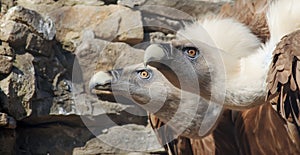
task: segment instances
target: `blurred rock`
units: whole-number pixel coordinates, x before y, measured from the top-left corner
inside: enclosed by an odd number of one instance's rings
[[[15,1],[13,0],[1,0],[0,3],[0,17],[7,12],[8,9],[15,5]]]
[[[10,73],[11,70],[13,66],[13,63],[15,55],[14,51],[8,44],[2,43],[4,44],[0,45],[0,74],[6,74]]]
[[[48,18],[44,18],[38,13],[34,11],[26,9],[20,6],[15,6],[17,7],[10,8],[8,12],[2,17],[2,22],[4,21],[8,21],[8,22],[9,23],[1,24],[1,26],[2,30],[0,39],[4,41],[10,42],[11,41],[3,38],[10,38],[9,36],[12,36],[17,35],[18,31],[16,30],[21,29],[23,29],[18,27],[20,26],[16,23],[22,24],[22,26],[24,26],[29,30],[36,33],[46,40],[51,40],[54,38],[55,34],[55,27],[53,21]],[[9,28],[5,28],[6,25],[9,26],[10,31],[6,32],[3,32],[3,29],[7,30]],[[13,22],[9,22],[9,21],[15,21]]]
[[[94,6],[87,6],[78,5],[71,7],[64,7],[53,12],[50,15],[55,22],[58,30],[56,38],[65,46],[70,50],[75,50],[82,38],[82,32],[87,29],[92,30],[94,33],[96,38],[98,38],[109,41],[120,41],[125,42],[131,44],[137,44],[143,40],[143,27],[140,12],[132,10],[128,8],[121,6],[113,5],[96,7]]]
[[[210,2],[198,0],[163,0],[165,1],[157,0],[147,0],[139,9],[143,11],[144,12],[146,12],[163,16],[173,19],[182,20],[186,20],[190,18],[191,17],[199,19],[201,19],[208,16],[212,16],[217,14],[220,12],[221,6],[225,3],[223,2]],[[161,9],[164,7],[169,7],[166,9]],[[183,11],[186,15],[182,14]],[[161,6],[161,8],[160,8],[156,6]]]
[[[16,120],[13,118],[4,113],[1,113],[0,111],[0,127],[8,128],[12,129],[16,128]]]
[[[145,3],[147,1],[145,0],[118,0],[117,4],[125,6],[132,8],[136,7],[134,6],[139,6]]]
[[[15,68],[12,69],[12,71],[9,76],[8,76],[4,79],[0,81],[0,87],[7,97],[8,101],[7,100],[8,104],[7,107],[4,107],[8,114],[14,117],[15,119],[20,120],[30,115],[32,111],[30,107],[31,107],[31,101],[35,91],[35,76],[34,67],[31,61],[35,58],[30,54],[26,53],[27,54],[20,55],[16,55],[16,59],[14,64]]]
[[[153,33],[149,33],[149,39],[151,43],[163,43],[168,42],[176,38],[176,36],[172,34],[167,34],[167,35],[161,32],[151,32]]]
[[[104,2],[100,0],[83,0],[85,1],[79,0],[17,0],[17,4],[20,6],[26,7],[26,8],[37,11],[38,12],[43,15],[47,15],[48,13],[53,11],[59,8],[66,6],[83,5],[96,6],[100,6],[104,5]],[[108,0],[104,0],[106,1]]]
[[[16,142],[17,134],[15,130],[13,129],[0,128],[0,143],[1,141],[0,150],[0,154],[6,155],[7,154],[16,154],[15,147],[16,149]]]
[[[173,19],[167,17],[154,14],[145,12],[142,17],[146,33],[147,32],[151,32],[156,31],[166,33],[171,33],[175,34],[177,30],[178,30],[184,26],[184,22],[179,20]],[[190,20],[184,20],[187,22]],[[165,8],[161,8],[159,9],[163,9]],[[156,8],[157,10],[157,7]]]
[[[18,146],[15,150],[17,154],[72,154],[73,148],[76,147],[83,146],[89,139],[93,137],[93,135],[87,128],[83,127],[66,124],[62,122],[61,123],[57,122],[46,124],[36,124],[33,126],[28,125],[28,127],[19,127],[17,130],[18,134],[17,141],[16,145]]]
[[[76,148],[74,149],[73,154],[75,155],[88,154],[86,155],[97,154],[125,154],[134,151],[147,152],[151,153],[162,151],[161,147],[158,143],[154,133],[151,128],[145,128],[144,126],[140,126],[132,124],[133,125],[125,125],[121,127],[120,126],[112,127],[105,131],[105,133],[98,136],[88,141],[84,147]],[[111,146],[117,147],[113,149]],[[120,139],[124,139],[121,142]],[[119,147],[121,149],[115,149]],[[102,141],[106,141],[106,143]]]

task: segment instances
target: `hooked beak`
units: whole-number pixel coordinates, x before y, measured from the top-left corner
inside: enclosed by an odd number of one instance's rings
[[[89,83],[89,88],[92,93],[99,94],[112,94],[112,84],[117,82],[119,79],[122,72],[122,69],[116,69],[118,70],[104,71],[100,71],[93,75]]]
[[[169,58],[168,53],[173,51],[170,44],[151,44],[145,51],[144,60],[144,64],[145,66],[150,65],[151,62],[159,62],[170,59]]]

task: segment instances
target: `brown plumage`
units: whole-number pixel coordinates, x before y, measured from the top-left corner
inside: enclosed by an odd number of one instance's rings
[[[295,155],[300,154],[300,146],[299,137],[295,137],[291,131],[291,129],[295,128],[295,125],[291,124],[278,115],[276,111],[272,107],[268,102],[266,104],[246,110],[237,114],[234,122],[236,130],[236,135],[242,155],[258,155],[265,154],[280,155],[284,154]]]
[[[266,15],[265,17],[266,12],[268,9],[268,5],[270,2],[270,0],[238,0],[232,5],[229,3],[223,5],[220,12],[220,16],[223,17],[232,17],[239,21],[239,22],[243,23],[249,27],[254,34],[260,38],[262,42],[266,42],[270,37],[270,34],[266,20]]]
[[[276,109],[279,114],[284,118],[292,123],[296,124],[298,132],[298,137],[300,132],[300,111],[299,113],[300,107],[300,94],[299,90],[300,86],[300,31],[298,30],[282,38],[281,42],[277,46],[273,54],[273,60],[269,70],[267,80],[267,84],[268,94],[267,99],[273,99],[271,104],[276,105]]]
[[[267,103],[260,106],[243,111],[235,112],[228,110],[224,112],[223,117],[214,131],[206,137],[201,139],[191,139],[181,136],[167,144],[164,142],[165,134],[170,133],[170,130],[163,130],[167,132],[158,133],[156,129],[160,127],[168,128],[153,115],[150,118],[152,126],[154,129],[161,144],[165,144],[165,148],[170,154],[187,155],[196,155],[200,154],[206,155],[210,154],[223,155],[231,154],[252,155],[271,154],[273,155],[292,154],[296,155],[300,153],[300,143],[298,135],[294,134],[298,132],[293,132],[296,126],[286,121],[278,115],[276,111],[272,108],[270,104]],[[157,124],[152,124],[155,122],[161,122]]]
[[[232,121],[231,116],[231,110],[226,110],[223,115],[219,122],[217,127],[212,133],[205,137],[201,139],[192,139],[181,136],[179,136],[176,138],[172,137],[172,130],[162,122],[156,116],[152,114],[149,115],[150,122],[156,134],[159,141],[171,155],[175,154],[176,155],[213,155],[211,154],[225,155],[229,154],[234,155],[238,155],[240,151],[236,140],[235,139],[235,127]],[[167,143],[165,142],[169,138],[175,139]]]

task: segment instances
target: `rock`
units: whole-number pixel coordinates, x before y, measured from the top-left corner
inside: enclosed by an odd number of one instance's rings
[[[178,30],[184,27],[184,25],[182,21],[176,20],[161,16],[159,16],[151,14],[144,13],[143,16],[143,22],[145,27],[145,31],[148,32],[158,31],[160,32],[167,33],[171,33],[175,34]]]
[[[30,32],[29,28],[25,25],[21,23],[18,23],[14,21],[9,20],[5,20],[1,19],[0,22],[1,22],[0,29],[0,40],[10,43],[12,47],[24,47],[26,43],[26,39],[28,35]]]
[[[36,124],[31,127],[22,127],[18,128],[18,136],[16,144],[18,146],[15,150],[17,154],[72,154],[73,148],[83,146],[90,138],[95,137],[91,133],[87,128],[74,125],[70,125],[62,122],[54,122],[47,124]]]
[[[151,32],[153,33],[149,33],[149,39],[151,43],[164,43],[169,42],[174,39],[176,38],[176,36],[172,34],[169,34],[165,35],[164,33],[160,32]]]
[[[31,32],[36,32],[42,37],[47,40],[51,40],[54,38],[55,34],[55,27],[53,22],[48,17],[44,18],[38,13],[34,11],[26,9],[20,6],[17,6],[10,8],[7,13],[2,18],[2,20],[7,21],[14,21],[18,23],[22,23],[22,24],[26,25]]]
[[[16,127],[16,120],[13,118],[4,113],[1,113],[0,111],[0,127],[8,128],[13,129],[17,128]]]
[[[157,140],[152,129],[142,126],[135,125],[131,123],[130,125],[118,126],[110,128],[104,133],[88,141],[84,147],[75,148],[73,152],[74,155],[85,154],[113,154],[117,153],[118,154],[122,154],[129,153],[133,151],[148,152],[152,152],[161,151],[161,146],[159,145]],[[124,139],[121,142],[120,139]]]
[[[13,0],[1,0],[0,3],[0,17],[7,12],[8,9],[15,5],[15,1]]]
[[[18,0],[18,5],[29,9],[34,10],[42,14],[43,15],[47,15],[48,13],[53,11],[57,9],[65,6],[84,5],[96,6],[100,6],[104,5],[104,1],[98,0],[84,0],[86,1],[78,0]]]
[[[126,66],[144,62],[143,61],[143,59],[144,51],[139,49],[135,49],[131,47],[126,44],[122,43],[111,43],[107,45],[99,55],[99,57],[96,69],[99,70],[109,70],[115,68],[122,68]]]
[[[24,49],[26,45],[26,49],[36,52],[40,51],[29,46],[30,44],[34,44],[39,43],[39,47],[37,44],[37,48],[43,48],[48,49],[42,46],[45,44],[42,40],[48,41],[53,39],[55,35],[55,30],[54,23],[48,18],[44,18],[39,14],[35,11],[29,10],[19,6],[9,9],[8,13],[3,16],[0,20],[1,23],[0,28],[0,40],[7,42],[14,48],[19,48]],[[49,55],[48,53],[44,55]]]
[[[14,51],[8,44],[2,43],[4,44],[0,45],[0,74],[8,74],[10,73],[13,66],[13,63],[15,55]]]
[[[54,42],[46,40],[41,37],[40,36],[33,33],[29,33],[26,40],[25,50],[26,50],[34,54],[39,54],[44,56],[48,56],[53,55],[54,52],[52,48]]]
[[[33,57],[31,54],[25,53],[27,54],[21,55],[16,55],[16,59],[14,65],[16,68],[12,69],[12,71],[9,76],[4,79],[0,81],[0,86],[2,90],[7,97],[8,101],[8,106],[3,108],[6,109],[8,114],[14,117],[15,119],[20,120],[30,115],[31,113],[31,100],[34,94],[35,90],[35,76],[34,67],[32,63]]]
[[[223,2],[215,2],[196,0],[163,0],[165,1],[157,0],[147,0],[142,6],[138,7],[142,12],[146,12],[178,20],[186,20],[191,18],[191,17],[199,19],[202,19],[208,16],[213,16],[219,13],[222,5],[225,3]],[[185,15],[183,13],[184,11]]]
[[[1,141],[0,150],[0,154],[14,154],[16,153],[15,148],[16,148],[16,144],[17,134],[15,130],[13,129],[0,128],[0,143]]]
[[[81,35],[83,34],[84,30],[92,30],[94,33],[96,38],[98,38],[109,41],[120,41],[125,42],[131,44],[137,44],[143,40],[143,28],[142,24],[141,15],[139,11],[135,11],[125,7],[121,6],[114,5],[95,7],[97,6],[87,6],[78,5],[71,7],[64,7],[53,12],[50,15],[55,22],[58,30],[57,35],[57,39],[65,45],[70,46],[68,49],[71,50],[75,50],[74,48],[79,44],[82,39]]]
[[[136,7],[134,6],[139,6],[146,2],[146,0],[118,0],[117,4],[125,6],[132,8]]]

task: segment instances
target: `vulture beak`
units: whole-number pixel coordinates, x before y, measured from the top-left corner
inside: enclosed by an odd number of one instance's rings
[[[157,61],[168,60],[168,53],[172,51],[170,44],[151,44],[145,51],[144,60],[144,64],[145,66],[149,65],[149,63]]]
[[[111,86],[113,83],[117,82],[122,72],[122,69],[116,69],[118,70],[104,71],[100,71],[93,75],[89,83],[89,88],[91,92],[94,90],[96,90],[95,94],[96,93],[97,95],[97,91],[101,91],[98,93],[105,94],[111,94],[112,89]]]

